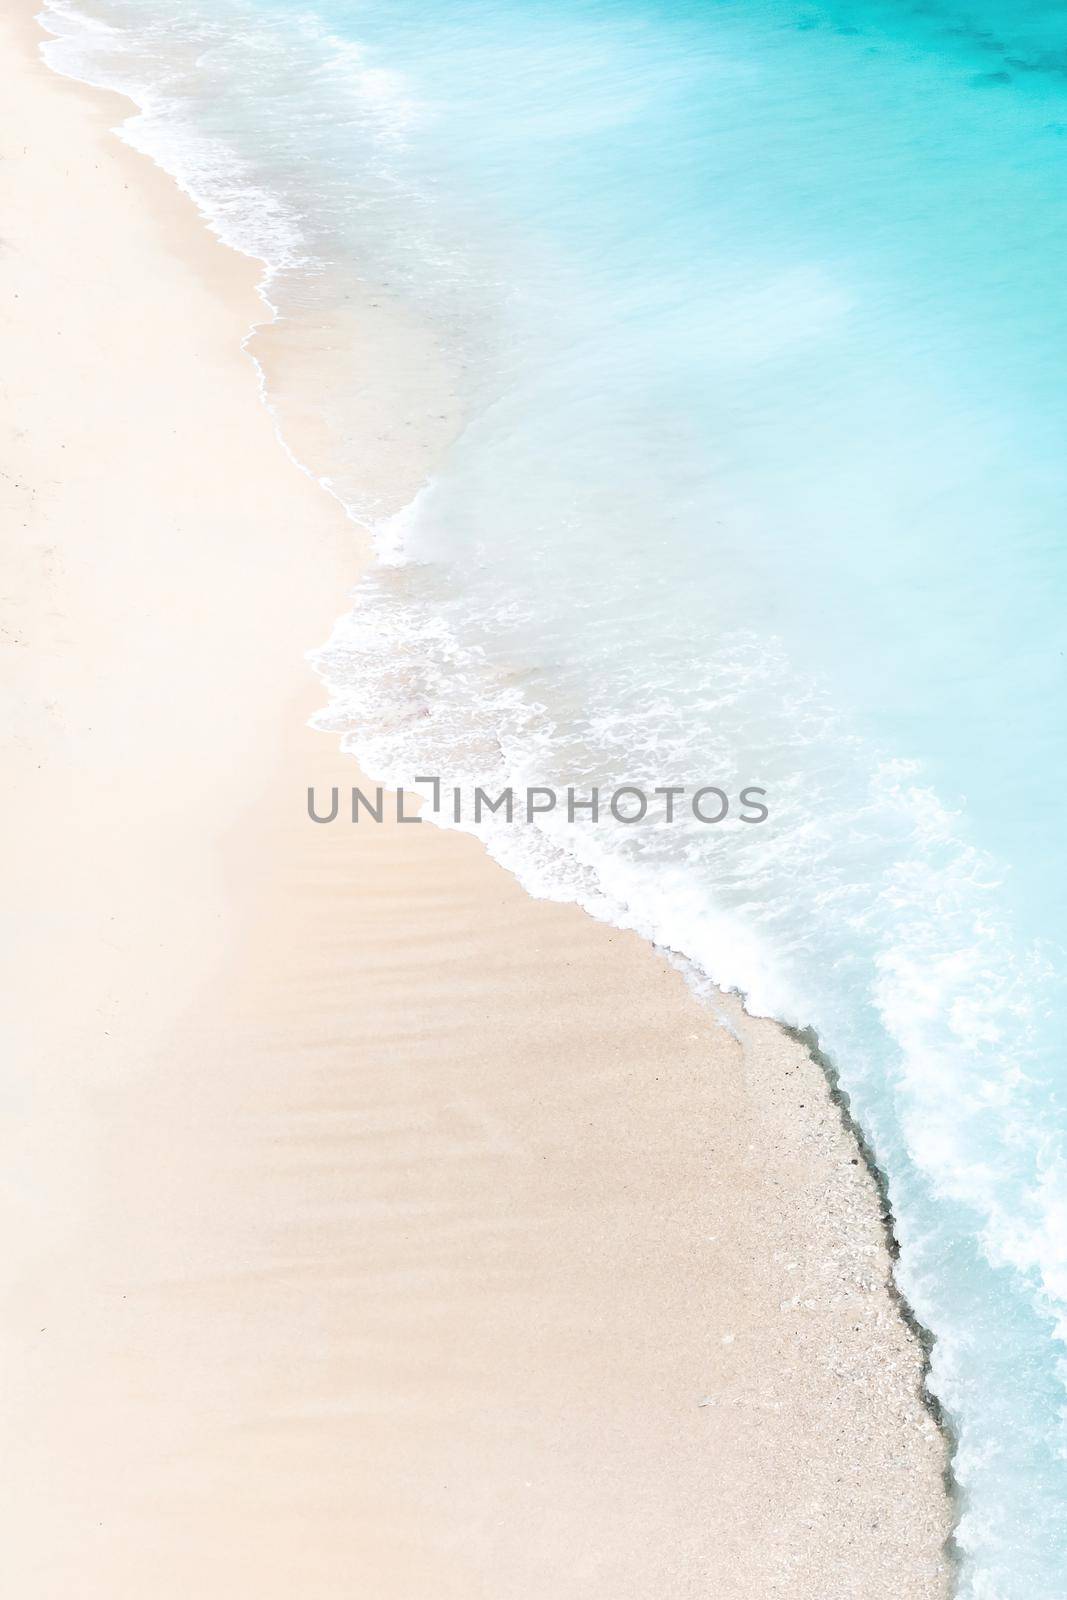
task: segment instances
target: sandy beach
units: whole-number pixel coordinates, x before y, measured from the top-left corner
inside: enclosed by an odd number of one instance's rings
[[[5,973],[1,1578],[18,1600],[619,1600],[750,1599],[931,1600],[948,1592],[946,1445],[921,1397],[922,1350],[895,1305],[878,1193],[816,1063],[783,1032],[724,999],[725,1027],[659,952],[568,907],[531,900],[470,838],[424,826],[313,826],[305,792],[360,781],[333,737],[306,725],[324,698],[304,655],[326,637],[366,556],[351,522],[281,449],[241,339],[262,313],[255,264],[221,247],[168,178],[112,135],[129,105],[55,76],[41,62],[29,7],[3,18],[0,280],[5,319],[2,412]],[[402,502],[426,464],[389,446],[368,464]],[[366,345],[388,363],[388,325]]]

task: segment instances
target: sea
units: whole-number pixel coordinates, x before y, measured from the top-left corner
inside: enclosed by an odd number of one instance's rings
[[[262,262],[263,319],[294,332],[283,397],[260,370],[283,439],[372,539],[376,555],[314,659],[324,682],[322,716],[375,780],[411,786],[430,773],[463,790],[720,788],[732,804],[720,823],[651,807],[640,821],[546,809],[530,821],[460,818],[534,894],[569,900],[657,942],[707,995],[736,988],[752,1011],[809,1031],[837,1077],[888,1187],[900,1290],[932,1341],[928,1386],[950,1429],[959,1506],[957,1594],[970,1600],[1062,1600],[1067,1594],[1067,835],[1067,670],[1067,2],[1048,0],[84,0],[46,0],[49,64],[135,101],[120,135],[175,176],[222,239]],[[362,467],[377,388],[393,381],[352,331],[377,306],[423,334],[449,384],[453,423],[397,505]],[[286,418],[322,418],[320,459],[306,459]],[[735,799],[747,785],[765,790],[766,821],[745,822]]]

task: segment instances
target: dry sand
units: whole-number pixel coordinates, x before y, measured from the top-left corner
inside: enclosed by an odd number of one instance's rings
[[[734,1013],[732,1038],[655,951],[566,907],[532,901],[469,839],[428,827],[313,826],[305,816],[306,785],[351,784],[356,770],[304,722],[321,699],[302,652],[324,638],[359,565],[353,527],[280,450],[239,340],[257,313],[252,265],[216,244],[169,180],[107,133],[129,108],[48,73],[27,16],[3,20],[0,293],[4,310],[2,427],[5,975],[0,1585],[25,1600],[678,1600],[682,1597],[907,1600],[945,1592],[944,1443],[920,1400],[921,1352],[893,1306],[876,1190],[813,1062],[775,1027]]]

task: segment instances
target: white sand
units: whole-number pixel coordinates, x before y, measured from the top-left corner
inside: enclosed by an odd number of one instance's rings
[[[306,785],[351,784],[356,771],[304,723],[320,697],[301,653],[324,638],[358,567],[352,527],[279,448],[239,340],[257,311],[251,265],[219,247],[167,179],[108,135],[124,105],[48,74],[26,16],[2,21],[4,118],[0,166],[4,728],[5,1019],[0,1584],[12,1600],[668,1600],[680,1597],[909,1600],[945,1592],[944,1444],[919,1400],[920,1352],[893,1307],[876,1194],[814,1064],[774,1027],[736,1016],[741,1043],[720,1028],[656,952],[567,908],[530,901],[472,840],[425,827],[314,827],[304,815]]]

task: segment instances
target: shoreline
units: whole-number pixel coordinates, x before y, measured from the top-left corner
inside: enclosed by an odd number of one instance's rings
[[[20,112],[53,138],[107,217],[83,274],[94,288],[68,403],[53,434],[44,423],[54,384],[36,327],[19,371],[31,385],[30,470],[29,556],[15,576],[34,656],[16,690],[29,703],[10,838],[27,832],[52,853],[41,948],[29,939],[24,992],[45,1004],[58,947],[73,1022],[49,1017],[25,1083],[25,1267],[0,1321],[10,1362],[25,1375],[33,1324],[67,1330],[42,1379],[26,1377],[7,1420],[26,1457],[8,1538],[24,1589],[52,1593],[337,1596],[355,1560],[383,1597],[686,1593],[889,1596],[944,1593],[949,1514],[938,1485],[945,1452],[918,1393],[922,1362],[895,1306],[880,1207],[818,1062],[777,1028],[725,1003],[738,1039],[718,1026],[659,952],[568,905],[532,901],[468,834],[388,828],[329,843],[299,823],[305,781],[358,782],[356,765],[302,723],[320,695],[302,658],[357,576],[351,524],[277,447],[270,410],[240,419],[239,451],[216,446],[207,488],[180,489],[188,458],[211,457],[211,433],[256,395],[240,341],[220,353],[248,302],[250,271],[206,231],[170,178],[106,131],[105,97],[28,60],[11,63]],[[101,262],[155,310],[153,354],[177,350],[166,288],[147,296],[150,271],[177,274],[194,306],[186,402],[212,373],[221,389],[172,447],[124,393],[104,404],[154,456],[138,498],[120,461],[92,501],[107,426],[84,447],[80,474],[50,443],[110,382],[128,390],[138,376],[136,343],[104,340],[100,314],[125,315]],[[49,155],[29,174],[5,270],[46,269],[28,318],[47,316],[55,290],[75,296],[63,334],[74,334],[86,289],[57,265],[66,229],[37,238]],[[145,551],[139,516],[162,473],[188,517],[177,574],[171,538]],[[221,596],[182,633],[182,611],[215,585],[231,521],[242,525],[226,574],[249,611],[234,642]],[[118,767],[147,805],[143,824],[118,841],[102,786]],[[180,630],[172,651],[126,620],[173,578],[180,603],[148,620]],[[60,804],[38,788],[40,768],[89,792],[71,840]],[[179,749],[128,714],[176,695]],[[99,635],[111,583],[127,582],[117,646]],[[85,738],[71,705],[90,713],[116,691],[119,714]],[[26,864],[14,900],[29,919],[43,884]],[[72,878],[85,902],[84,923],[55,914]],[[76,575],[30,572],[45,542]],[[99,952],[116,920],[128,930],[120,961]],[[43,1500],[53,1455],[62,1528]],[[86,560],[81,506],[102,541]],[[207,658],[191,687],[182,675],[199,644]],[[89,371],[95,339],[110,355],[109,373]],[[164,956],[147,947],[165,906]],[[155,814],[161,771],[177,791]],[[96,1030],[103,994],[119,1027]],[[219,685],[233,701],[217,727]],[[40,746],[45,716],[64,724]],[[218,520],[197,534],[198,506]],[[92,150],[69,142],[92,126]]]
[[[800,1046],[822,1073],[831,1102],[838,1110],[844,1130],[857,1149],[876,1191],[887,1252],[892,1264],[898,1259],[900,1250],[896,1218],[891,1201],[888,1174],[880,1164],[861,1124],[852,1111],[851,1098],[840,1082],[840,1073],[830,1056],[825,1053],[813,1027],[797,1028],[772,1017],[771,1023]],[[953,1469],[958,1440],[957,1430],[938,1397],[928,1386],[932,1350],[936,1342],[936,1333],[921,1320],[897,1282],[892,1269],[888,1281],[888,1292],[900,1318],[922,1351],[920,1398],[943,1439],[945,1448],[943,1480],[951,1515],[945,1550],[955,1576],[961,1559],[955,1533],[962,1508],[962,1491]],[[745,996],[736,993],[737,1002],[745,1009]]]

